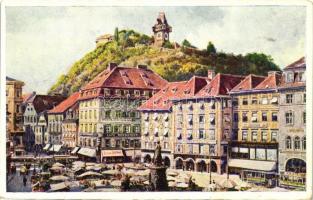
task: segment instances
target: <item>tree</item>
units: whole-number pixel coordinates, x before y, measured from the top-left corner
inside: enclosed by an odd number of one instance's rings
[[[117,43],[119,40],[119,32],[117,27],[116,26],[114,33],[114,39]]]
[[[188,47],[192,47],[191,43],[186,39],[184,39],[182,43],[182,46]]]
[[[166,41],[163,45],[163,47],[171,49],[175,48],[174,47],[169,41]]]
[[[216,53],[216,49],[214,45],[210,40],[207,46],[207,51],[209,54],[213,54],[211,53],[215,54]]]

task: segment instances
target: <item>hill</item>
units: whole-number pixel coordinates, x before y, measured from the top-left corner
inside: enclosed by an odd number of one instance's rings
[[[207,76],[207,69],[214,69],[216,73],[224,73],[246,75],[251,73],[261,75],[266,75],[268,71],[275,70],[280,70],[271,57],[261,53],[251,53],[244,55],[227,54],[222,52],[218,52],[210,53],[206,50],[201,50],[191,47],[184,46],[174,49],[172,44],[165,44],[166,48],[160,48],[150,45],[154,39],[146,35],[138,33],[132,30],[115,31],[114,40],[105,44],[100,45],[73,64],[67,74],[61,75],[53,86],[49,90],[49,94],[56,92],[67,96],[77,91],[83,86],[95,77],[95,76],[106,68],[109,62],[116,62],[122,65],[135,66],[138,64],[145,64],[168,81],[175,81],[186,80],[195,75],[200,75]]]

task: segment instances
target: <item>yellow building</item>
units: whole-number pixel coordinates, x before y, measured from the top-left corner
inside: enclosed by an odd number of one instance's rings
[[[279,95],[277,91],[278,86],[281,79],[281,74],[277,72],[269,72],[267,77],[251,75],[248,76],[230,92],[232,96],[233,108],[233,132],[234,140],[230,142],[231,150],[229,163],[230,171],[237,173],[241,173],[245,179],[259,178],[261,181],[265,181],[267,176],[274,176],[277,170],[278,144],[278,131],[279,125],[278,120],[279,102]]]
[[[23,115],[21,107],[22,101],[23,103],[22,92],[22,88],[25,84],[23,82],[9,77],[6,77],[6,106],[8,118],[7,127],[7,139],[11,140],[13,142],[14,152],[17,154],[23,154],[24,150],[23,137],[24,133],[23,126]]]

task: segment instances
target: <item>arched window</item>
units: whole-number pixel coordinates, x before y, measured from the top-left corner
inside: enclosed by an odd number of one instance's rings
[[[291,138],[292,137],[288,136],[286,138],[286,149],[291,149]]]
[[[294,140],[294,148],[297,150],[301,149],[300,148],[300,139],[297,135]]]
[[[302,139],[302,149],[305,150],[306,150],[306,137],[305,135]]]

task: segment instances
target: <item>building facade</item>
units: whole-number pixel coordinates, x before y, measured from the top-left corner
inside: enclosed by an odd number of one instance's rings
[[[233,109],[233,139],[230,143],[229,160],[229,171],[232,173],[237,173],[241,175],[241,178],[248,181],[260,183],[260,182],[267,183],[268,180],[276,177],[278,164],[278,145],[279,121],[278,117],[279,105],[279,100],[278,85],[280,84],[281,76],[281,72],[269,72],[267,77],[251,75],[248,76],[230,92],[232,97]]]
[[[162,87],[167,84],[167,82],[145,66],[140,65],[132,68],[128,67],[119,67],[114,63],[110,63],[107,69],[102,72],[84,87],[80,90],[79,105],[79,136],[78,143],[81,148],[78,153],[87,157],[96,157],[98,159],[107,157],[100,152],[107,149],[123,150],[126,156],[130,159],[140,159],[140,123],[141,123],[139,111],[136,110],[143,102],[149,98]]]
[[[279,123],[279,162],[280,184],[295,187],[305,187],[306,163],[306,81],[305,76],[306,66],[305,59],[304,57],[284,68],[282,82],[279,88],[280,98]]]
[[[40,125],[37,129],[37,135],[34,133],[36,132],[35,127],[38,126],[39,118],[42,115],[44,115],[44,118],[47,117],[47,111],[58,105],[63,99],[64,101],[64,97],[57,95],[53,96],[49,95],[40,95],[34,94],[32,97],[25,101],[23,103],[25,107],[25,110],[23,114],[24,122],[24,126],[25,134],[24,138],[27,149],[25,150],[31,151],[35,148],[41,148],[43,144],[43,143],[36,143],[36,138],[38,139],[37,141],[38,142],[42,135],[41,131],[38,130],[41,129]]]
[[[162,154],[163,160],[165,165],[169,167],[174,168],[173,146],[173,126],[172,103],[171,98],[175,96],[186,82],[182,81],[183,82],[173,82],[169,83],[163,88],[137,109],[141,112],[141,158],[142,162],[149,163],[152,161],[155,149],[158,141],[159,141],[162,148]]]
[[[14,154],[18,155],[23,154],[24,154],[25,149],[25,145],[23,140],[24,134],[25,133],[23,127],[23,116],[21,108],[21,105],[23,101],[22,94],[22,88],[25,84],[23,82],[9,77],[6,77],[6,112],[8,116],[7,121],[7,130],[6,137],[10,140],[12,144],[12,148],[14,149]]]
[[[47,127],[48,123],[47,118],[47,111],[43,112],[41,112],[38,116],[38,121],[36,125],[34,126],[35,136],[35,151],[42,151],[43,147],[45,146],[45,142],[44,138],[45,134],[47,131]]]

